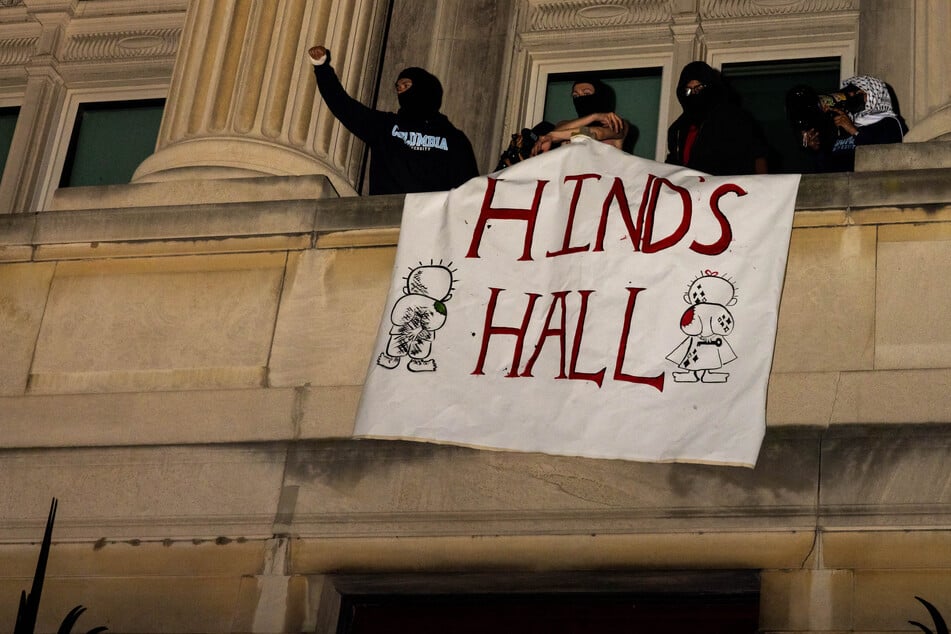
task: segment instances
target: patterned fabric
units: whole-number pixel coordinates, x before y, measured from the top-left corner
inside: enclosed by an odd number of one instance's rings
[[[866,96],[865,109],[856,114],[853,118],[856,125],[867,125],[881,120],[886,117],[895,117],[891,99],[887,86],[883,81],[874,77],[865,75],[851,77],[842,81],[842,89],[851,84],[864,91]]]

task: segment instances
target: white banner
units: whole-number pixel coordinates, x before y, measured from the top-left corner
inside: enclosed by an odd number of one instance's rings
[[[452,443],[487,448],[606,458],[754,465],[765,430],[765,399],[799,175],[718,177],[634,157],[601,143],[583,139],[489,176],[477,178],[450,192],[407,195],[391,287],[357,417],[354,436]]]

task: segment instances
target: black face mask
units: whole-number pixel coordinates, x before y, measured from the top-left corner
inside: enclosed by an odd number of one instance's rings
[[[573,97],[573,103],[578,117],[583,117],[591,114],[611,112],[612,110],[608,105],[605,98],[596,92],[595,93]]]
[[[423,69],[412,67],[403,70],[397,79],[408,78],[413,82],[410,88],[397,95],[400,106],[400,114],[415,118],[421,118],[433,116],[438,113],[441,106],[443,91],[438,79]]]
[[[865,97],[863,94],[857,93],[849,96],[840,104],[844,109],[853,114],[856,114],[865,109]]]
[[[420,91],[415,90],[414,86],[397,95],[398,102],[400,106],[400,112],[411,115],[426,115],[434,112],[431,104]]]
[[[696,120],[705,117],[710,111],[712,104],[712,99],[710,94],[705,90],[684,97],[682,101],[684,112],[692,119]]]
[[[682,70],[678,82],[676,94],[678,100],[682,106],[687,119],[695,123],[700,123],[711,112],[722,97],[719,75],[717,71],[704,62],[697,61],[687,64]],[[705,86],[700,91],[687,94],[687,86],[691,81],[695,81]]]

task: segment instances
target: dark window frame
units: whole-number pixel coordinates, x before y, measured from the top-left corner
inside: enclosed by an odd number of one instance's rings
[[[146,108],[165,107],[166,97],[153,97],[150,98],[101,101],[85,100],[79,103],[73,120],[69,143],[60,173],[58,187],[62,188],[75,186],[72,182],[76,165],[77,155],[81,132],[83,115],[87,112],[106,112],[112,110],[125,110],[136,107]],[[106,184],[120,184],[111,182]]]
[[[15,133],[16,127],[22,107],[16,104],[15,106],[6,106],[0,107],[0,117],[8,117],[13,114],[13,131],[10,136],[10,144],[7,146],[5,151],[0,151],[0,177],[2,177],[3,172],[5,169],[6,163],[9,157],[9,150],[11,149],[13,137]]]
[[[647,113],[637,112],[633,114],[626,110],[623,103],[617,104],[616,110],[619,115],[628,119],[636,127],[634,154],[655,161],[657,141],[666,135],[666,130],[660,130],[659,123],[663,107],[662,103],[664,75],[664,67],[660,65],[641,66],[589,71],[559,71],[548,74],[545,83],[546,98],[544,108],[544,115],[552,124],[557,122],[559,112],[552,112],[547,97],[555,84],[560,88],[567,87],[570,91],[570,84],[580,76],[593,77],[604,81],[610,85],[616,81],[635,80],[650,80],[656,84],[656,101],[653,108],[643,108]],[[574,118],[577,114],[570,110],[563,110],[559,113],[567,120]],[[644,135],[645,130],[651,131]],[[570,98],[563,101],[570,102]],[[643,97],[639,96],[637,102]]]
[[[842,56],[831,55],[820,57],[801,57],[724,63],[720,69],[725,82],[737,93],[743,106],[761,126],[769,147],[770,173],[797,173],[814,171],[813,157],[796,145],[793,132],[785,118],[784,93],[781,98],[773,99],[773,108],[767,113],[760,112],[760,108],[755,107],[737,86],[745,80],[760,86],[767,84],[770,79],[785,78],[784,85],[785,90],[804,83],[813,87],[819,92],[830,92],[838,88],[843,62]],[[821,77],[828,83],[824,85],[803,80],[810,75],[817,78]],[[765,77],[767,82],[757,81],[755,77]]]

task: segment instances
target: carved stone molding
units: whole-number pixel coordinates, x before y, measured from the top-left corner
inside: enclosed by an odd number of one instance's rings
[[[530,2],[526,31],[553,31],[557,30],[602,27],[611,27],[650,24],[665,24],[671,19],[671,11],[668,0],[584,0],[580,1]]]
[[[671,21],[675,12],[674,3],[669,0],[528,0],[528,9],[524,32],[542,32],[558,30],[657,24],[665,24]],[[701,19],[723,19],[822,13],[858,10],[858,0],[701,0],[697,13]]]
[[[705,19],[718,19],[784,15],[824,13],[842,11],[858,11],[858,0],[702,0],[700,7],[701,17]]]
[[[23,4],[22,0],[0,0],[0,8],[5,7],[11,7],[21,5]]]
[[[110,32],[75,34],[69,37],[63,52],[63,61],[83,61],[92,60],[167,57],[173,57],[177,52],[183,28],[148,29]]]
[[[12,37],[0,40],[0,66],[21,66],[27,62],[32,56],[35,50],[38,37]]]

